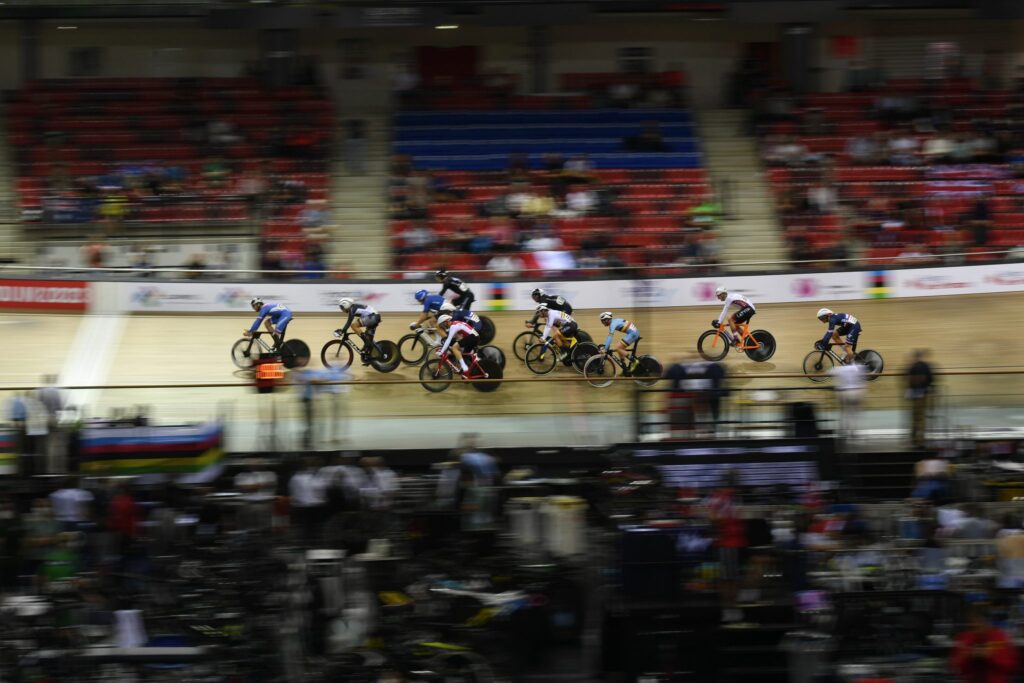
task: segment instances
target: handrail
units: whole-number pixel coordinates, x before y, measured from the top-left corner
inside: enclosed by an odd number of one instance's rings
[[[68,273],[104,273],[117,274],[121,273],[139,275],[145,273],[194,273],[196,269],[185,266],[145,268],[127,266],[111,267],[64,266],[47,266],[12,264],[0,264],[0,271],[22,271]],[[353,273],[360,275],[394,275],[408,273],[410,269],[372,270],[270,270],[237,268],[233,269],[220,269],[204,268],[202,272],[204,276],[219,274],[265,274],[274,275],[291,274],[308,276],[313,274],[324,275],[339,275],[352,280]],[[867,257],[836,259],[773,260],[767,261],[735,261],[716,264],[713,269],[719,271],[741,266],[776,266],[810,264],[849,264],[855,265],[879,261],[892,261],[895,257]],[[656,271],[660,270],[706,272],[710,266],[691,264],[662,264],[650,265],[618,266],[581,269],[586,271],[615,272]],[[1015,249],[977,251],[943,254],[940,258],[1011,254]],[[916,260],[925,262],[938,257],[930,254],[899,256],[908,263]],[[551,273],[558,269],[532,268],[520,268],[519,273]],[[494,280],[495,274],[487,269],[459,269],[459,273],[484,273]],[[439,263],[443,263],[444,258],[443,254],[437,258]]]

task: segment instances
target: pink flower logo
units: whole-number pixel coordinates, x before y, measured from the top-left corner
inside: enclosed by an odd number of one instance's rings
[[[812,297],[818,293],[818,288],[817,281],[812,278],[799,278],[793,281],[792,288],[794,293],[797,297],[804,298]]]
[[[714,283],[706,282],[698,282],[694,288],[694,293],[699,300],[706,301],[712,301],[715,297],[715,291],[716,287]]]

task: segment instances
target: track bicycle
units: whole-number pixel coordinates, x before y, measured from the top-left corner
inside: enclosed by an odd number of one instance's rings
[[[834,344],[829,343],[824,348],[811,351],[803,360],[803,371],[809,380],[816,382],[824,382],[830,379],[829,371],[837,365],[842,365],[845,361],[833,349]],[[865,371],[865,379],[872,382],[880,376],[884,368],[884,360],[878,352],[870,349],[866,349],[855,353],[854,362],[863,367]]]
[[[513,341],[513,353],[520,361],[525,361],[527,352],[531,346],[541,341],[542,333],[544,326],[543,317],[535,311],[531,319],[524,322],[529,326],[533,327],[518,334]],[[579,329],[576,336],[579,343],[592,342],[591,334]]]
[[[403,363],[410,365],[419,365],[425,360],[430,350],[440,348],[443,344],[446,335],[441,335],[436,327],[419,326],[412,333],[402,336],[398,343],[398,351]],[[495,345],[484,344],[476,349],[480,355],[494,361],[504,370],[506,363],[505,353]]]
[[[397,345],[389,340],[368,340],[361,335],[349,331],[341,335],[334,333],[337,338],[325,343],[321,351],[321,361],[325,367],[348,369],[357,354],[377,370],[384,373],[389,373],[396,369],[400,363],[400,358]],[[351,337],[362,339],[362,347],[357,346]]]
[[[260,338],[269,332],[257,331],[236,341],[233,345],[231,351],[232,360],[239,369],[250,370],[261,357],[271,355],[280,355],[282,364],[289,369],[299,367],[300,359],[310,357],[310,349],[306,343],[298,339],[293,339],[285,341],[279,350],[272,345]]]
[[[569,365],[582,375],[585,363],[591,357],[599,352],[599,348],[590,341],[579,341],[569,349],[557,348],[553,337],[545,341],[532,344],[527,351],[525,361],[528,369],[532,372],[539,375],[547,374],[554,370],[558,362],[562,361],[565,365]]]
[[[586,361],[583,372],[584,376],[591,385],[598,388],[607,387],[615,378],[618,368],[622,370],[624,376],[633,377],[636,383],[645,386],[652,386],[662,377],[662,364],[651,355],[637,356],[637,350],[640,338],[630,346],[628,358],[625,362],[619,359],[618,355],[602,349]]]
[[[492,360],[475,353],[463,354],[467,361],[468,371],[464,374],[453,358],[453,354],[449,350],[437,357],[429,359],[420,367],[419,378],[424,388],[433,393],[439,393],[449,388],[454,377],[460,376],[464,379],[473,380],[488,380],[470,382],[474,389],[483,392],[493,392],[500,386],[503,375],[502,369]]]
[[[740,338],[740,342],[736,349],[746,354],[750,360],[757,362],[765,362],[773,356],[776,350],[776,341],[773,335],[766,330],[760,329],[750,332],[748,323],[736,323]],[[723,359],[729,352],[731,344],[725,331],[726,326],[717,324],[717,320],[712,322],[714,329],[705,331],[698,339],[697,346],[698,351],[703,358],[710,361],[718,361]]]

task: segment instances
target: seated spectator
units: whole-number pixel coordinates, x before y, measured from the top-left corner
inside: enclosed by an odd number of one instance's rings
[[[409,227],[398,235],[403,244],[398,251],[399,254],[405,254],[420,253],[428,250],[436,244],[436,237],[433,232],[425,222],[421,221],[416,221]]]
[[[307,200],[306,204],[299,216],[299,223],[302,228],[317,228],[322,226],[326,221],[327,214],[324,210],[327,202],[323,199],[315,199],[311,200]]]
[[[460,253],[466,253],[469,251],[470,243],[474,236],[464,221],[458,221],[455,225],[453,231],[445,237],[450,250]]]
[[[953,138],[953,148],[949,156],[950,163],[960,164],[969,163],[972,158],[973,152],[973,148],[969,136],[962,134]]]
[[[503,217],[499,217],[491,220],[487,232],[491,240],[493,250],[498,252],[511,251],[515,251],[518,247],[518,237],[512,221]]]
[[[1017,650],[1011,637],[1004,631],[991,624],[987,610],[983,605],[975,604],[969,608],[966,629],[955,636],[955,642],[950,658],[950,669],[957,674],[958,678],[966,683],[1009,683],[1014,680],[1020,666]]]
[[[978,132],[968,138],[967,143],[970,155],[969,160],[975,163],[993,162],[998,161],[998,156],[996,153],[996,140],[992,137],[981,132]]]
[[[519,276],[522,270],[523,264],[522,260],[517,256],[513,254],[497,254],[487,262],[486,267],[491,273],[498,277],[512,278]]]
[[[571,182],[590,182],[594,179],[593,174],[593,166],[586,154],[579,154],[566,161],[563,170],[563,175]]]
[[[887,141],[887,151],[889,163],[895,165],[906,166],[918,164],[920,160],[918,156],[919,142],[917,138],[907,129],[903,129]]]
[[[912,494],[913,498],[925,499],[934,504],[943,504],[950,494],[949,481],[949,463],[944,459],[934,454],[917,462],[915,466],[916,485]]]
[[[954,147],[953,143],[947,135],[940,132],[931,137],[926,140],[921,153],[923,160],[927,163],[932,163],[941,164],[950,162]]]
[[[598,202],[596,193],[585,186],[573,186],[566,195],[566,208],[570,214],[575,216],[586,215],[594,211],[597,207]]]
[[[795,136],[781,136],[774,144],[770,145],[765,155],[766,160],[770,163],[787,166],[802,166],[813,158],[806,147]]]
[[[824,183],[817,183],[808,190],[807,197],[808,205],[811,210],[820,214],[829,214],[835,212],[837,196],[835,190],[831,185]]]
[[[213,189],[223,189],[227,185],[231,171],[223,159],[215,157],[210,157],[203,166],[202,173],[203,180],[207,187]]]
[[[988,199],[983,197],[978,199],[975,203],[973,208],[967,215],[968,226],[971,234],[971,239],[974,246],[984,246],[988,244],[989,238],[989,231],[991,227],[991,211],[989,205]]]

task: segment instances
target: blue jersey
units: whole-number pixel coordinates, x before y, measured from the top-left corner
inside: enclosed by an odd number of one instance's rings
[[[439,311],[440,307],[446,300],[444,297],[438,294],[434,294],[432,295],[428,295],[424,298],[423,305],[423,312],[426,313],[432,312],[436,313]]]
[[[479,332],[481,328],[481,322],[479,316],[474,312],[460,309],[452,312],[452,317],[454,321],[462,321],[470,324],[473,328]]]
[[[624,341],[628,344],[632,344],[639,336],[639,331],[634,324],[624,319],[613,319],[609,326],[609,332],[604,345],[606,349],[610,347],[615,331],[622,331],[624,334]]]
[[[857,318],[847,313],[834,313],[829,317],[828,329],[822,340],[822,344],[827,344],[834,333],[838,332],[840,336],[849,336],[860,329],[860,324]]]
[[[289,308],[283,305],[268,303],[261,308],[256,319],[250,328],[250,332],[256,332],[259,326],[265,318],[269,317],[271,321],[280,333],[292,318],[292,313]]]

